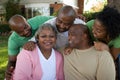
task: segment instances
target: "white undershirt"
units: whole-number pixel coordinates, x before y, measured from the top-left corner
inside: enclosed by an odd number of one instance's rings
[[[39,48],[38,47],[38,52],[41,66],[43,75],[42,76],[41,80],[56,80],[56,61],[55,52],[53,48],[52,51],[52,52],[49,58],[47,59],[44,57]]]

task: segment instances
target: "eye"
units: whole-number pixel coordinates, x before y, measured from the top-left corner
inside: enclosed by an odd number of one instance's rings
[[[27,29],[27,25],[25,23],[24,28],[25,29]]]
[[[58,20],[58,23],[62,23],[62,21]]]
[[[69,26],[71,24],[68,23],[64,23],[65,26]]]
[[[39,36],[42,38],[46,38],[48,36],[44,35]]]

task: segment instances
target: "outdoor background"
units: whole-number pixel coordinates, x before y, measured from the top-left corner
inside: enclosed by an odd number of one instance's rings
[[[22,12],[20,6],[19,8],[20,2],[21,0],[0,0],[0,76],[0,80],[4,80],[5,72],[6,67],[8,59],[8,54],[7,50],[8,46],[7,47],[8,43],[8,39],[11,33],[11,29],[9,28],[8,21],[11,16],[15,14],[19,14],[18,13],[22,15],[27,19],[28,19],[37,15],[51,15],[56,16],[57,10],[56,10],[53,12],[48,14],[48,13],[46,14],[44,13],[49,12],[49,8],[46,8],[42,6],[43,7],[38,7],[37,9],[37,6],[31,8],[31,6],[32,5],[33,7],[35,4],[34,2],[34,5],[31,4],[31,5],[28,5],[27,6],[28,13],[26,13]],[[101,11],[106,4],[107,4],[107,0],[82,0],[84,1],[83,10],[82,14],[86,17],[87,21],[92,20],[90,19],[94,19],[95,15],[100,11]],[[78,7],[76,6],[77,4],[76,2],[77,0],[59,0],[59,2],[62,1],[62,4],[65,4],[70,5],[76,8]],[[3,2],[6,1],[4,4],[4,5],[1,2]],[[27,1],[32,1],[30,0],[26,0]],[[46,4],[45,5],[46,5],[50,4],[48,3]],[[59,3],[57,3],[58,5],[59,5]],[[2,4],[3,5],[2,7],[1,6]],[[24,2],[25,0],[23,0]],[[48,1],[50,1],[48,0],[46,0]],[[54,0],[56,1],[58,0],[56,0]],[[42,4],[44,5],[44,3]],[[61,4],[60,2],[60,6]],[[36,5],[38,5],[37,3]],[[33,13],[32,11],[33,9]],[[32,0],[33,1],[35,0]],[[50,0],[51,1],[53,0]],[[16,1],[18,2],[15,2]],[[53,4],[54,6],[54,3]]]

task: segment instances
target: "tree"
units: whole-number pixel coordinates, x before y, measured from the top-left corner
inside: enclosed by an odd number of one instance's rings
[[[84,4],[84,0],[78,0],[78,8],[79,6],[78,12],[79,14],[83,14]]]
[[[19,4],[20,4],[20,0],[9,0],[5,3],[6,15],[6,19],[7,21],[11,18],[10,17],[16,14],[21,14],[21,10]]]

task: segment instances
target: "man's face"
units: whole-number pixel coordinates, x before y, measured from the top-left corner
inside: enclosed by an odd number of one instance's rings
[[[16,21],[15,25],[12,25],[11,29],[13,30],[18,34],[23,37],[27,37],[31,36],[32,33],[30,25],[29,25],[25,19],[19,19],[19,21]]]
[[[73,23],[75,19],[75,18],[63,16],[64,15],[59,15],[56,19],[56,25],[57,29],[59,32],[63,32],[68,31],[71,26]]]
[[[106,38],[107,37],[107,33],[105,28],[103,24],[102,26],[102,23],[98,20],[96,19],[93,26],[92,31],[93,34],[95,38],[102,40]]]
[[[82,37],[82,33],[78,27],[75,27],[73,26],[69,29],[68,34],[68,38],[70,47],[75,48],[79,48],[79,47],[82,42],[83,38]]]

